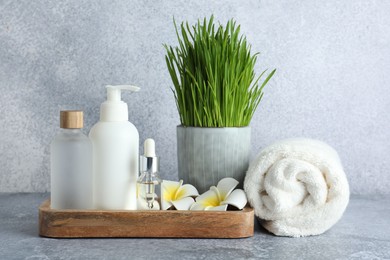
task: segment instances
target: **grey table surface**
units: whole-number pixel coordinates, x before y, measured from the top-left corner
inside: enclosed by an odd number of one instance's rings
[[[276,259],[390,259],[390,196],[352,196],[350,203],[343,217],[331,230],[319,236],[300,238],[277,237],[268,233],[256,223],[254,237],[242,239],[84,239],[55,239],[38,237],[38,206],[50,195],[39,193],[0,193],[0,259],[172,259],[255,259],[259,258]]]

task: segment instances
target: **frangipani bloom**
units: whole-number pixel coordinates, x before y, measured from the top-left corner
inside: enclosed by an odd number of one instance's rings
[[[198,196],[199,194],[196,188],[192,185],[188,184],[182,185],[183,181],[181,180],[178,182],[163,180],[161,187],[161,209],[166,210],[174,206],[178,210],[188,210],[195,201],[192,197]]]
[[[201,195],[196,198],[196,202],[191,206],[190,210],[205,210],[222,211],[226,211],[229,204],[239,209],[243,209],[247,202],[246,194],[242,189],[238,189],[234,190],[238,183],[240,183],[236,180],[228,177],[223,179],[219,181],[217,187],[213,186],[207,191]]]

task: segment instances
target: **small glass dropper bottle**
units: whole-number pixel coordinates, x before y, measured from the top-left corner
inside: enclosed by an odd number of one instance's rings
[[[159,169],[159,159],[156,155],[155,150],[155,141],[149,138],[145,140],[144,145],[144,155],[140,155],[140,172],[141,174],[137,181],[139,188],[139,193],[144,193],[148,208],[152,210],[155,199],[156,186],[160,184],[162,181],[160,178],[158,173]]]

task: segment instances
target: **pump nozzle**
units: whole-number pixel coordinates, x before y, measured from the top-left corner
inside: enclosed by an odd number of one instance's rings
[[[121,90],[128,90],[134,92],[136,92],[140,90],[140,88],[135,86],[129,85],[118,85],[114,86],[112,85],[108,85],[106,86],[107,92],[107,100],[110,101],[121,101]]]
[[[140,88],[135,86],[129,85],[115,85],[117,86],[110,85],[106,85],[107,93],[107,100],[101,105],[100,118],[101,121],[128,121],[128,108],[126,103],[121,100],[121,91],[126,90],[136,92],[140,90]]]

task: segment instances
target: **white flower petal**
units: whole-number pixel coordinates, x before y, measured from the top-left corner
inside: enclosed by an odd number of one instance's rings
[[[221,198],[222,201],[226,199],[229,195],[239,183],[238,181],[233,178],[227,177],[228,178],[224,178],[218,182],[217,188],[219,191]]]
[[[212,207],[219,206],[220,204],[218,193],[215,189],[209,189],[211,190],[207,191],[195,199],[197,203],[199,203],[205,206],[206,207]]]
[[[245,192],[241,189],[236,189],[225,199],[226,200],[220,203],[223,204],[228,204],[236,207],[241,210],[242,209],[244,208],[247,203],[247,198]]]
[[[175,199],[175,195],[180,187],[182,183],[182,181],[178,182],[163,180],[161,184],[161,206],[162,210],[165,210],[169,208],[173,205],[171,202],[171,201]]]
[[[192,197],[185,197],[185,198],[178,200],[172,201],[173,206],[178,210],[189,210],[192,205],[195,201]]]
[[[202,204],[195,202],[195,204],[194,202],[190,208],[190,210],[198,211],[202,211],[205,210],[206,206],[205,206]]]
[[[161,184],[161,189],[163,194],[162,195],[172,194],[175,195],[177,191],[180,187],[182,183],[183,182],[178,182],[163,180]]]
[[[170,202],[172,201],[168,201],[161,199],[161,208],[162,210],[166,210],[173,206],[174,205]]]
[[[176,197],[176,200],[179,200],[186,197],[190,197],[195,196],[193,197],[199,196],[199,194],[197,190],[193,185],[189,184],[184,184],[186,185],[180,186],[178,190],[175,197]]]
[[[225,211],[227,210],[227,206],[229,205],[219,205],[221,206],[211,207],[206,208],[207,211]]]

